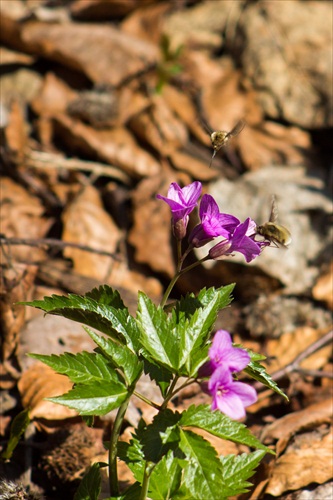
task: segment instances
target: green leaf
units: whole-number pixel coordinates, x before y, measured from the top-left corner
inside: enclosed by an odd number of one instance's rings
[[[142,483],[144,474],[145,464],[145,459],[141,444],[138,438],[134,435],[129,443],[121,441],[118,442],[117,450],[117,454],[119,458],[125,462],[133,473],[135,479],[140,483]]]
[[[119,382],[112,381],[107,383],[103,382],[94,383],[90,385],[78,385],[64,395],[45,399],[66,406],[75,410],[81,415],[104,415],[110,411],[120,406],[128,396],[128,391],[124,385]]]
[[[95,297],[97,292],[93,290],[84,296],[69,294],[68,297],[55,295],[31,302],[21,302],[23,304],[41,309],[47,313],[62,316],[77,322],[83,323],[104,333],[122,343],[126,340],[127,345],[134,351],[138,348],[139,331],[136,322],[126,308],[116,308],[109,304],[100,303],[89,296],[89,293]],[[117,294],[112,302],[113,303],[119,304],[119,299]],[[101,297],[106,301],[105,294]]]
[[[186,464],[184,470],[183,482],[185,486],[190,492],[193,499],[200,499],[221,500],[222,486],[222,466],[220,461],[217,456],[216,451],[211,444],[202,437],[190,431],[186,431],[180,430],[180,448],[186,456]]]
[[[109,285],[103,285],[98,288],[95,288],[85,294],[84,296],[92,299],[100,304],[105,304],[103,305],[111,306],[116,309],[127,309],[123,302],[119,293],[117,290],[113,290]]]
[[[137,355],[126,346],[115,342],[111,339],[99,335],[87,327],[84,328],[92,339],[98,346],[104,355],[112,360],[113,364],[122,371],[129,386],[139,377],[143,369],[143,362],[140,361]]]
[[[94,353],[90,353],[84,351],[76,354],[66,353],[59,355],[51,355],[29,354],[30,357],[37,359],[49,366],[60,374],[64,374],[68,376],[70,380],[74,383],[90,385],[96,382],[103,382],[107,385],[108,382],[119,382],[119,375],[103,355]]]
[[[159,412],[154,418],[151,424],[137,431],[136,435],[141,444],[145,460],[155,463],[158,463],[163,456],[167,454],[170,449],[173,450],[177,448],[179,443],[179,430],[177,424],[181,416],[177,411],[175,413],[168,409]]]
[[[170,385],[170,383],[173,378],[172,373],[161,365],[157,365],[154,363],[144,359],[144,372],[149,375],[151,380],[156,382],[160,389],[162,396],[165,396]]]
[[[121,495],[114,497],[116,496],[109,497],[104,500],[139,500],[142,489],[140,484],[138,483],[134,483]]]
[[[234,455],[222,456],[220,458],[222,464],[223,484],[223,493],[228,497],[239,495],[248,491],[252,484],[246,480],[255,474],[255,469],[259,464],[265,454],[265,450],[259,450],[247,454],[245,453],[238,456]]]
[[[257,448],[268,452],[273,453],[270,449],[265,446],[256,438],[252,435],[245,425],[231,419],[225,415],[218,411],[212,411],[208,405],[198,405],[200,406],[191,405],[188,409],[182,413],[179,423],[182,427],[188,426],[200,428],[218,437],[237,443],[246,445],[250,447]]]
[[[177,305],[177,314],[184,313],[189,317],[191,315],[200,307],[204,307],[208,305],[211,300],[215,300],[217,294],[219,299],[218,305],[218,309],[220,310],[226,307],[231,303],[232,299],[231,294],[234,288],[235,284],[231,284],[226,286],[216,289],[212,287],[208,289],[204,288],[199,292],[197,296],[192,293],[188,294],[184,297],[181,298]]]
[[[276,383],[266,371],[265,367],[258,362],[253,360],[255,355],[255,353],[248,351],[251,357],[251,360],[249,364],[243,371],[249,375],[252,378],[260,382],[264,385],[269,388],[283,397],[288,401],[290,400],[287,395],[280,389]]]
[[[5,450],[1,453],[1,458],[5,460],[9,460],[11,458],[12,454],[18,443],[20,438],[27,428],[30,422],[29,410],[23,410],[17,415],[15,417],[12,422],[10,429],[10,436]]]
[[[173,453],[170,451],[163,457],[154,468],[150,476],[148,495],[152,500],[167,500],[173,498],[174,493],[176,493],[180,485],[182,472],[182,467],[179,460],[174,457]]]
[[[180,366],[186,365],[188,376],[193,376],[198,366],[192,367],[191,356],[197,353],[202,353],[203,358],[205,358],[207,353],[202,351],[202,350],[210,335],[218,314],[220,307],[221,299],[219,291],[213,291],[211,288],[210,299],[203,306],[199,308],[190,316],[189,320],[184,322],[184,345],[181,346],[181,357],[179,362]]]
[[[94,463],[90,468],[87,474],[83,478],[79,486],[79,487],[74,496],[74,500],[98,500],[99,495],[101,491],[101,483],[100,468],[98,463]]]
[[[142,293],[139,293],[139,302],[137,318],[141,332],[140,340],[146,352],[142,354],[146,357],[147,352],[152,359],[151,361],[156,361],[172,371],[178,370],[180,353],[178,332],[172,327],[170,319],[161,307],[156,307],[150,299]]]

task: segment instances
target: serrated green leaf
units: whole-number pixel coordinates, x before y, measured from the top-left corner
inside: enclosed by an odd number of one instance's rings
[[[23,410],[17,415],[15,417],[12,422],[10,429],[10,436],[7,445],[5,449],[1,454],[1,458],[5,460],[9,460],[11,458],[12,454],[16,447],[22,435],[25,431],[30,423],[29,410]]]
[[[170,319],[161,307],[156,307],[152,301],[143,293],[139,293],[139,301],[137,319],[140,326],[141,332],[140,340],[146,352],[151,356],[152,360],[157,361],[172,371],[178,370],[180,353],[178,332],[172,327]]]
[[[103,355],[94,353],[90,353],[84,351],[76,354],[66,353],[59,355],[51,355],[29,354],[29,356],[42,362],[49,366],[57,372],[68,376],[70,380],[74,383],[91,385],[95,382],[103,382],[107,384],[109,382],[119,382],[119,375]]]
[[[117,454],[118,458],[124,461],[128,466],[133,474],[134,478],[141,484],[143,480],[145,465],[145,459],[141,444],[137,437],[133,436],[129,443],[119,441],[117,448]]]
[[[147,461],[158,463],[163,456],[170,450],[176,449],[178,447],[179,439],[179,430],[177,424],[180,418],[180,414],[177,412],[173,413],[170,409],[166,409],[159,412],[154,418],[151,424],[141,429],[138,429],[136,435],[141,444],[145,459]]]
[[[111,339],[103,337],[98,334],[87,327],[84,328],[88,334],[101,350],[105,356],[111,359],[114,365],[122,371],[129,386],[139,377],[143,369],[143,362],[139,360],[138,356],[125,345],[118,344]]]
[[[287,395],[280,389],[276,383],[267,372],[264,366],[263,366],[258,362],[251,359],[250,363],[244,370],[250,377],[260,382],[264,385],[269,388],[283,397],[288,401],[290,400]],[[250,354],[251,356],[251,351]]]
[[[170,383],[173,378],[173,374],[168,370],[162,366],[148,361],[149,360],[144,360],[144,373],[149,375],[150,379],[156,382],[159,387],[161,391],[162,396],[165,396],[170,385]]]
[[[255,472],[256,467],[257,467],[265,454],[265,450],[258,450],[251,453],[234,456],[236,455],[221,456],[220,459],[222,464],[223,482],[223,491],[227,497],[239,495],[248,491],[252,484],[247,481]]]
[[[193,293],[188,294],[184,297],[179,300],[176,307],[176,311],[177,315],[184,313],[188,317],[193,314],[198,308],[202,308],[208,305],[210,301],[214,299],[218,294],[219,300],[218,305],[218,309],[220,310],[226,307],[230,304],[232,300],[231,293],[235,285],[236,284],[232,284],[216,289],[212,287],[208,289],[204,288],[200,290],[196,297]]]
[[[218,293],[215,293],[209,302],[203,307],[196,310],[189,320],[185,322],[184,342],[182,346],[181,357],[179,361],[180,366],[186,365],[187,376],[193,376],[192,364],[191,362],[192,354],[196,353],[198,354],[202,353],[203,360],[206,356],[206,353],[202,351],[203,347],[210,335],[214,324],[216,320],[219,309],[220,298]]]
[[[182,469],[178,459],[174,457],[173,453],[169,451],[154,468],[150,476],[148,495],[152,500],[168,500],[173,498],[174,493],[178,490],[181,481]]]
[[[180,430],[180,448],[187,458],[184,471],[183,482],[185,486],[190,492],[193,499],[201,499],[220,500],[222,491],[222,468],[221,463],[217,456],[216,451],[211,444],[202,437],[190,431]]]
[[[87,294],[84,296],[69,294],[67,297],[54,295],[50,297],[46,297],[42,300],[38,300],[31,302],[22,302],[22,304],[38,308],[50,314],[62,316],[77,322],[85,324],[100,331],[122,343],[126,342],[134,352],[138,347],[139,331],[136,322],[126,308],[118,309],[108,304],[99,303]]]
[[[231,419],[225,415],[218,411],[212,411],[208,405],[198,405],[200,406],[191,405],[188,409],[181,414],[179,425],[183,427],[188,426],[200,428],[218,437],[237,443],[246,445],[250,447],[261,449],[271,453],[273,452],[265,446],[256,438],[252,435],[245,425]]]
[[[75,410],[81,415],[104,415],[110,411],[120,406],[128,396],[128,392],[125,386],[119,382],[111,382],[95,383],[91,385],[78,385],[64,395],[45,399],[55,403],[64,405]]]
[[[74,500],[98,500],[99,495],[101,490],[101,483],[100,468],[98,463],[94,463],[90,468],[86,475],[83,478],[79,486],[79,487],[74,496]]]
[[[102,285],[99,287],[93,289],[85,294],[84,296],[92,299],[100,304],[105,304],[103,305],[111,306],[116,309],[127,309],[123,302],[119,293],[117,290],[113,290],[110,286],[106,285]]]
[[[109,497],[104,500],[139,500],[142,489],[140,484],[136,483],[133,483],[122,495]]]

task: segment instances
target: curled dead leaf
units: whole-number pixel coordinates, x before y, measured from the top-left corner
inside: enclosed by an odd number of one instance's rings
[[[39,418],[49,420],[61,420],[77,416],[77,412],[64,406],[47,401],[43,398],[58,396],[67,392],[72,388],[72,384],[66,376],[55,373],[51,368],[41,363],[37,362],[23,374],[18,384],[18,388],[22,399],[22,404],[24,408],[30,408],[30,418]]]

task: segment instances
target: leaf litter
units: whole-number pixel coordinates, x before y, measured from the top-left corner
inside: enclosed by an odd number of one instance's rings
[[[179,281],[178,294],[237,281],[233,306],[219,318],[223,329],[230,325],[242,344],[268,355],[268,370],[279,375],[291,401],[288,406],[270,391],[262,392],[260,401],[250,409],[247,420],[251,430],[276,449],[278,455],[255,480],[254,498],[264,498],[265,493],[280,498],[311,490],[312,498],[331,480],[330,408],[332,361],[329,346],[314,347],[329,333],[332,304],[332,267],[329,249],[331,207],[328,199],[330,142],[326,131],[332,126],[330,85],[330,6],[328,2],[247,2],[201,1],[167,5],[153,0],[138,3],[100,0],[60,2],[2,1],[1,133],[4,138],[1,223],[2,279],[1,306],[4,336],[1,387],[8,395],[20,391],[6,406],[1,426],[3,439],[8,435],[10,422],[20,405],[31,407],[38,439],[48,441],[47,434],[67,429],[75,436],[75,415],[52,412],[64,408],[42,400],[48,395],[65,392],[57,375],[41,373],[37,365],[27,366],[24,355],[40,346],[43,353],[81,350],[86,335],[58,321],[46,328],[46,318],[11,304],[55,293],[82,293],[104,282],[122,290],[125,301],[134,311],[138,289],[145,291],[157,300],[175,269],[168,209],[155,199],[156,192],[166,192],[170,182],[188,183],[199,179],[207,192],[220,194],[220,204],[226,212],[267,220],[268,196],[276,193],[283,225],[290,223],[295,244],[283,255],[277,250],[247,268],[237,259],[189,274]],[[60,465],[69,463],[64,449],[84,450],[87,442],[73,438],[65,448],[52,444],[59,454],[48,461],[30,476],[31,484],[39,483],[45,492],[45,478],[55,476],[54,489],[73,484],[82,471],[77,469],[64,476]],[[212,130],[231,130],[240,119],[246,121],[245,129],[217,154],[210,170],[212,146],[203,122]],[[86,464],[100,456],[102,436],[115,416],[112,412],[91,431],[94,437]],[[199,391],[190,390],[171,404],[179,410],[207,400]],[[148,421],[153,416],[139,400],[129,413],[127,435],[141,412]],[[292,362],[306,351],[307,357],[292,371]],[[149,383],[143,380],[141,389],[151,396]],[[101,256],[93,250],[110,252]],[[39,246],[28,246],[31,239]]]

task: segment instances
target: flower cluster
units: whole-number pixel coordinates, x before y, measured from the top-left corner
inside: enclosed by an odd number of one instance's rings
[[[168,196],[157,195],[158,198],[163,200],[169,205],[172,215],[172,230],[178,242],[179,259],[178,272],[165,293],[164,304],[173,284],[183,272],[208,259],[215,259],[238,252],[243,254],[248,263],[259,255],[267,242],[255,241],[257,224],[248,217],[243,223],[233,215],[220,212],[217,204],[212,196],[205,194],[201,199],[199,211],[200,222],[192,229],[188,239],[189,245],[185,253],[181,256],[181,241],[186,235],[189,219],[189,215],[197,205],[202,189],[201,182],[194,182],[182,188],[177,183],[172,183],[168,191]],[[227,331],[219,330],[216,334],[209,352],[209,362],[202,366],[198,373],[199,378],[210,379],[202,382],[202,388],[213,396],[212,410],[217,409],[234,419],[239,419],[245,416],[244,408],[254,403],[257,399],[256,391],[250,386],[234,380],[233,374],[242,370],[248,365],[250,358],[247,352],[243,349],[233,347],[230,335]],[[200,247],[218,237],[219,241],[211,248],[202,260],[182,269],[182,265],[185,258],[192,249]]]
[[[242,224],[235,216],[224,213],[220,213],[218,205],[212,196],[205,194],[201,200],[199,211],[200,222],[192,231],[189,237],[189,243],[191,248],[197,248],[202,246],[217,237],[223,238],[216,245],[209,250],[207,258],[214,259],[233,254],[233,252],[239,252],[243,254],[247,262],[251,261],[261,253],[262,247],[267,244],[263,242],[255,241],[256,229],[256,223],[248,217]],[[178,240],[182,240],[185,236],[190,214],[196,206],[201,193],[202,188],[201,183],[196,181],[189,185],[182,188],[175,183],[172,183],[168,191],[168,196],[157,195],[158,198],[164,200],[171,207],[173,232]]]
[[[255,389],[247,384],[240,382],[234,380],[232,374],[243,370],[248,364],[250,360],[250,356],[244,349],[233,347],[230,333],[224,330],[220,330],[215,333],[212,345],[209,351],[209,356],[210,360],[199,370],[199,377],[210,377],[208,383],[202,383],[203,389],[210,393],[213,398],[211,410],[217,409],[234,419],[238,420],[245,416],[245,407],[249,406],[257,401],[257,395]]]

